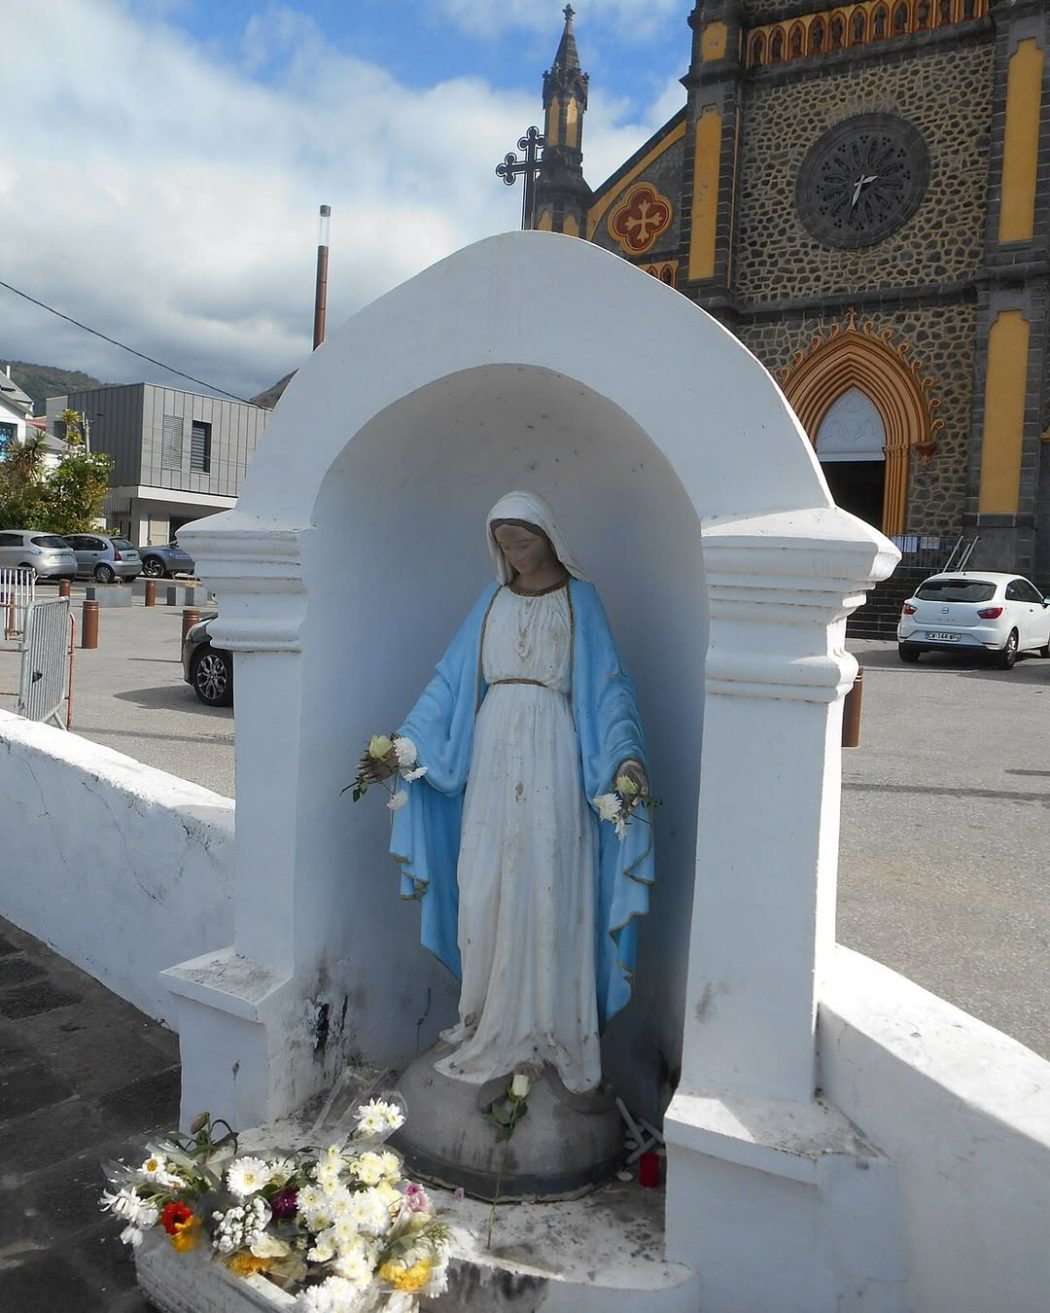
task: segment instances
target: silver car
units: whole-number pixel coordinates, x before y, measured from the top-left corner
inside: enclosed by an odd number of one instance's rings
[[[142,562],[138,549],[125,539],[93,534],[69,534],[64,537],[72,549],[77,563],[77,576],[85,578],[92,578],[101,583],[110,583],[117,579],[122,581],[135,579],[142,571]]]
[[[65,538],[38,530],[0,530],[0,567],[33,569],[38,579],[73,579],[77,571],[77,560]]]

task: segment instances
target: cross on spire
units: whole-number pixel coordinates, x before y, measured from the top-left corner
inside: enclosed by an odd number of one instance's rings
[[[507,186],[513,186],[517,176],[522,175],[524,188],[522,218],[522,230],[532,229],[534,218],[534,205],[535,183],[541,167],[539,152],[545,144],[543,135],[532,125],[518,142],[518,148],[526,153],[520,161],[514,152],[508,152],[503,162],[496,166],[495,172]]]

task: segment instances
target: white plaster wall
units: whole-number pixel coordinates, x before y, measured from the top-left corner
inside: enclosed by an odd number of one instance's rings
[[[43,941],[149,1015],[172,1025],[175,1015],[173,996],[157,979],[160,969],[229,942],[232,934],[232,881],[233,801],[76,736],[0,711],[0,914]]]
[[[826,1095],[894,1162],[902,1204],[906,1254],[907,1306],[916,1313],[986,1313],[997,1308],[1013,1313],[1044,1313],[1050,1304],[1050,1246],[1047,1242],[1047,1219],[1050,1215],[1050,1065],[1030,1050],[881,965],[840,946],[819,1007],[821,1068]]]

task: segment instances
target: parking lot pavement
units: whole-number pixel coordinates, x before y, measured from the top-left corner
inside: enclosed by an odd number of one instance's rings
[[[838,937],[849,946],[883,962],[1050,1058],[1050,883],[1047,878],[1050,831],[1050,757],[1047,734],[1050,717],[1050,660],[1026,656],[1008,673],[950,655],[925,655],[917,666],[900,664],[894,643],[856,642],[849,644],[864,668],[861,747],[844,751]]]
[[[173,606],[144,607],[142,596],[134,596],[130,607],[99,609],[99,646],[95,649],[75,648],[74,660],[73,732],[228,797],[234,792],[234,721],[232,708],[210,708],[201,703],[189,685],[182,681],[181,654],[182,608]],[[16,710],[19,676],[19,655],[10,644],[0,649],[0,708]],[[74,585],[72,598],[79,645],[84,586]],[[52,597],[51,588],[40,588],[39,596]]]
[[[1050,887],[1045,873],[1050,836],[1050,761],[1045,727],[1050,716],[1050,661],[1026,656],[1008,673],[949,656],[925,655],[917,665],[900,664],[893,643],[856,641],[849,644],[865,668],[860,748],[844,751],[839,899],[839,938],[1050,1057]],[[180,678],[181,608],[161,606],[148,610],[137,597],[131,608],[101,611],[99,649],[76,652],[74,730],[81,735],[227,796],[234,794],[233,710],[206,708]],[[0,706],[15,708],[17,655],[0,651]]]

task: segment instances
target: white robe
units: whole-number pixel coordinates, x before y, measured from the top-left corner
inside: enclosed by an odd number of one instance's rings
[[[463,968],[459,1024],[442,1035],[457,1050],[436,1064],[438,1072],[476,1084],[530,1065],[551,1064],[569,1090],[582,1093],[595,1088],[601,1077],[594,961],[594,884],[597,859],[597,827],[584,795],[578,746],[571,710],[571,616],[566,586],[538,595],[519,594],[504,586],[495,598],[485,628],[481,667],[489,687],[477,718],[463,817],[458,869],[459,909],[458,938]]]

